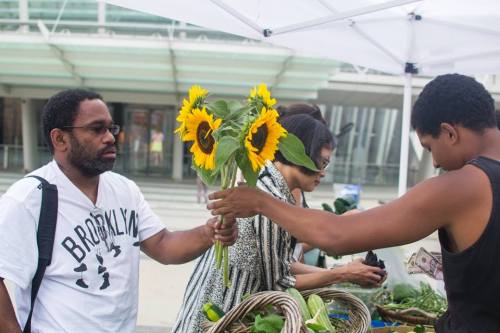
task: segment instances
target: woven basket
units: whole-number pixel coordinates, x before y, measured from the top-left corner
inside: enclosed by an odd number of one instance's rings
[[[202,322],[202,329],[208,333],[250,333],[250,327],[247,327],[241,320],[252,310],[261,308],[267,305],[271,304],[278,308],[285,318],[285,322],[282,331],[284,333],[307,333],[306,329],[304,328],[300,312],[297,304],[293,298],[286,293],[277,291],[267,291],[253,294],[228,312],[218,321],[214,323],[206,321]]]
[[[349,319],[344,321],[344,325],[340,327],[337,327],[337,333],[367,333],[371,323],[371,316],[369,311],[365,304],[358,298],[350,293],[330,288],[321,288],[303,291],[300,293],[307,299],[308,296],[312,294],[317,294],[326,302],[333,300],[343,308],[348,314]]]
[[[285,325],[282,330],[283,333],[308,333],[304,325],[298,305],[293,298],[286,293],[275,291],[267,291],[254,294],[224,315],[218,322],[214,323],[206,321],[202,324],[203,330],[207,333],[249,333],[250,329],[242,321],[246,314],[255,309],[271,304],[279,308],[285,317]],[[337,329],[338,333],[367,333],[371,322],[370,314],[364,303],[350,293],[333,289],[324,288],[301,291],[305,298],[312,294],[316,294],[326,301],[334,301],[345,309],[349,316],[348,320],[343,321],[345,324]]]
[[[384,306],[377,305],[377,310],[384,321],[401,323],[406,324],[434,325],[437,320],[437,316],[433,314],[428,313],[418,308],[411,308],[403,310],[390,310],[383,307]]]

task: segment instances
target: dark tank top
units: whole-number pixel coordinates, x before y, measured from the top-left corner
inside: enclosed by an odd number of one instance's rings
[[[459,253],[453,253],[449,251],[449,240],[445,230],[439,230],[439,236],[443,258],[443,270],[448,302],[448,311],[440,318],[435,326],[437,333],[500,333],[500,162],[484,157],[479,157],[468,163],[482,169],[490,180],[493,196],[493,205],[489,222],[479,239],[470,247]],[[490,191],[486,187],[484,191]]]

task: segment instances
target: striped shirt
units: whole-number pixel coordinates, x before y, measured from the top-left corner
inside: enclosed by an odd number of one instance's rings
[[[295,240],[293,236],[264,216],[258,215],[251,218],[238,219],[239,237],[235,244],[229,248],[229,277],[232,285],[227,289],[223,284],[222,270],[215,269],[215,259],[213,247],[199,258],[196,264],[185,291],[183,303],[171,333],[194,333],[203,332],[199,326],[205,319],[201,311],[203,304],[210,301],[218,305],[226,312],[241,302],[244,295],[267,290],[282,290],[295,286],[295,278],[290,271]],[[284,201],[294,204],[294,200],[285,180],[273,163],[268,162],[261,172],[257,184],[259,188]]]

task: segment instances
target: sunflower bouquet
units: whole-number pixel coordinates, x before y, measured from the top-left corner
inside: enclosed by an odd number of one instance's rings
[[[295,136],[284,129],[278,122],[278,113],[274,108],[276,101],[271,95],[264,83],[252,89],[249,96],[245,102],[219,100],[208,102],[209,91],[199,86],[194,86],[189,90],[188,99],[184,99],[182,106],[176,119],[180,125],[175,131],[184,142],[192,142],[190,151],[193,155],[193,167],[205,184],[212,185],[220,178],[222,190],[235,186],[237,172],[239,168],[248,186],[255,186],[260,170],[268,160],[274,160],[275,153],[278,149],[287,160],[295,164],[317,171],[316,166],[306,154],[302,142]],[[228,271],[228,249],[216,241],[215,248],[216,264],[218,268],[224,267],[223,277],[225,286],[230,286]]]

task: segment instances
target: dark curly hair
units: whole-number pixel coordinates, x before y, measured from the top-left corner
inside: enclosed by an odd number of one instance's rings
[[[437,77],[426,85],[416,101],[412,111],[411,120],[412,127],[423,134],[429,134],[435,137],[439,136],[441,123],[458,124],[477,132],[481,132],[487,128],[491,128],[496,126],[494,102],[492,97],[482,84],[470,77],[458,74],[445,74]]]
[[[284,117],[279,119],[280,124],[290,133],[291,133],[298,137],[302,142],[304,146],[306,155],[308,155],[315,164],[318,168],[319,166],[321,150],[324,147],[328,147],[334,150],[336,143],[331,133],[325,124],[308,114],[297,114]],[[275,160],[287,165],[296,165],[288,161],[278,150],[275,155]],[[315,172],[304,167],[300,166],[300,170],[305,174],[314,174]]]
[[[54,148],[51,140],[50,133],[54,128],[62,128],[65,126],[72,126],[78,113],[80,103],[85,100],[91,100],[98,99],[102,100],[102,96],[94,92],[82,89],[69,89],[60,92],[52,96],[45,105],[42,111],[42,131],[46,143],[52,155],[54,150]]]

